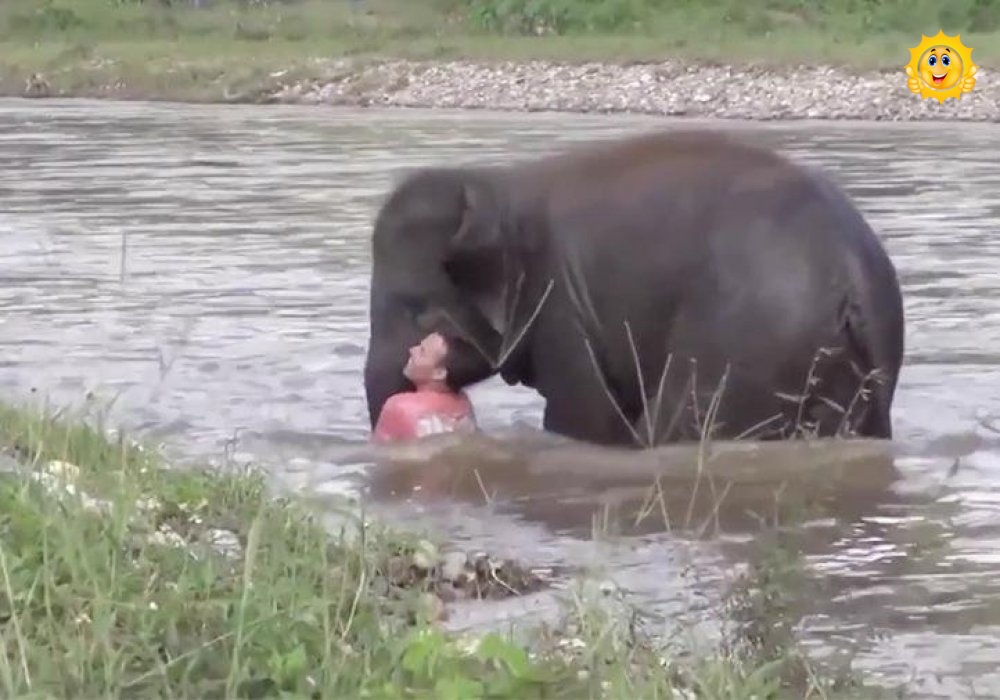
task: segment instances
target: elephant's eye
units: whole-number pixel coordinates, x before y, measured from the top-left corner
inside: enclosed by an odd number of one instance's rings
[[[419,296],[399,295],[396,300],[397,304],[407,316],[414,320],[426,309],[427,305],[425,300]]]

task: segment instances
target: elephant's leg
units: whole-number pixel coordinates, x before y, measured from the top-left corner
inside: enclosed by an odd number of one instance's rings
[[[635,433],[639,435],[643,444],[648,446],[692,439],[697,437],[694,418],[696,413],[692,407],[691,383],[689,376],[681,376],[673,366],[664,377],[646,378],[645,397],[633,426]]]
[[[690,363],[682,372],[678,367],[674,375],[666,378],[662,384],[662,391],[657,394],[658,386],[647,389],[648,397],[641,413],[635,423],[635,429],[651,445],[704,439],[731,439],[738,438],[766,439],[786,436],[789,430],[789,407],[786,400],[762,384],[753,374],[730,370],[726,372],[719,368],[700,368]]]
[[[540,391],[547,401],[543,422],[545,429],[575,438],[599,443],[648,447],[658,444],[697,440],[704,436],[721,437],[752,428],[774,431],[776,425],[782,425],[781,400],[766,392],[749,376],[732,376],[720,387],[721,369],[699,370],[697,363],[678,360],[671,362],[654,375],[651,369],[644,377],[642,387],[632,374],[629,384],[610,385],[610,380],[602,381],[590,356],[585,353],[581,356],[563,355],[557,369],[545,368],[537,375],[549,380],[540,382]],[[752,425],[766,418],[764,427]]]
[[[607,445],[642,446],[637,444],[627,417],[623,420],[613,408],[609,410],[601,404],[608,401],[603,396],[590,393],[586,399],[579,396],[575,399],[565,397],[547,398],[543,418],[543,426],[545,430],[578,440]]]
[[[656,444],[678,441],[697,440],[701,438],[769,440],[811,435],[829,437],[851,432],[878,436],[884,411],[877,401],[878,395],[872,388],[873,378],[864,375],[860,358],[845,350],[820,353],[812,363],[781,372],[774,368],[763,367],[756,371],[730,367],[727,373],[720,367],[667,380],[658,411],[654,395],[648,398],[645,409],[635,423],[636,430],[645,437],[653,426]]]
[[[631,425],[638,414],[638,406],[624,404],[620,398],[613,398],[603,383],[588,354],[567,352],[561,355],[545,353],[546,357],[537,357],[533,362],[535,387],[546,401],[542,425],[545,429],[571,438],[600,444],[637,446]]]
[[[726,391],[717,396],[718,375],[715,382],[700,377],[695,363],[672,362],[663,377],[645,377],[645,388],[646,398],[633,428],[641,437],[644,444],[651,445],[697,440],[704,434],[709,436],[718,431],[720,418],[726,418],[727,408],[724,402]]]
[[[808,397],[800,414],[804,416],[804,430],[819,437],[857,436],[887,439],[892,437],[892,427],[888,409],[883,400],[885,388],[878,385],[886,379],[867,369],[864,358],[848,345],[839,351],[824,358],[815,371],[815,387]]]

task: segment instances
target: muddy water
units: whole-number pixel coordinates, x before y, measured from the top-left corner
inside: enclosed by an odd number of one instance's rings
[[[320,495],[366,469],[366,424],[360,373],[365,347],[369,224],[378,199],[402,169],[432,162],[493,159],[545,151],[572,140],[677,124],[648,118],[511,115],[8,101],[0,103],[0,388],[5,396],[47,395],[56,403],[114,399],[114,418],[164,441],[179,459],[249,458],[270,465],[278,484]],[[988,125],[941,126],[937,125],[729,124],[806,161],[828,166],[847,187],[881,233],[902,274],[908,318],[907,358],[894,419],[898,438],[892,449],[824,447],[817,452],[725,450],[714,464],[728,488],[693,477],[698,456],[683,450],[643,459],[558,444],[535,435],[541,404],[531,392],[491,381],[471,391],[486,435],[478,444],[445,446],[430,463],[418,453],[377,471],[372,487],[386,515],[448,534],[464,546],[511,554],[540,565],[584,565],[601,569],[655,613],[666,632],[711,619],[720,583],[754,553],[754,532],[789,504],[805,507],[809,521],[794,532],[822,593],[811,596],[800,617],[800,635],[820,653],[851,652],[856,667],[911,686],[918,696],[1000,695],[1000,435],[979,424],[1000,414],[1000,173],[995,164],[1000,128]],[[552,603],[543,597],[500,608],[484,607],[458,615],[455,626],[495,622],[498,615],[549,612]],[[642,508],[651,473],[666,464],[673,472],[649,508]]]

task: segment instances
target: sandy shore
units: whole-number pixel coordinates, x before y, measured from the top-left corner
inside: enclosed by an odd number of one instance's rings
[[[908,90],[902,64],[898,71],[859,73],[828,67],[798,67],[782,70],[721,65],[693,65],[680,62],[623,65],[594,63],[564,64],[545,62],[503,63],[390,61],[354,66],[348,61],[331,61],[328,78],[287,84],[262,96],[262,101],[361,106],[389,106],[439,108],[479,108],[522,111],[550,110],[571,112],[630,113],[749,119],[823,119],[1000,121],[1000,88],[988,70],[979,69],[976,88],[960,100],[948,99],[942,105],[933,99],[922,100]]]

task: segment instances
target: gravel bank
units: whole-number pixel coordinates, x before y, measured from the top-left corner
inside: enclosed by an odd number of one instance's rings
[[[860,73],[830,67],[798,67],[784,70],[720,65],[710,66],[671,61],[649,64],[561,64],[541,61],[492,63],[391,61],[357,66],[345,60],[330,62],[327,79],[285,85],[263,97],[264,101],[361,106],[390,106],[436,108],[472,108],[521,111],[618,112],[763,120],[770,119],[823,119],[1000,121],[1000,88],[988,71],[980,68],[975,89],[960,100],[922,100],[907,89],[902,63],[896,71]]]

